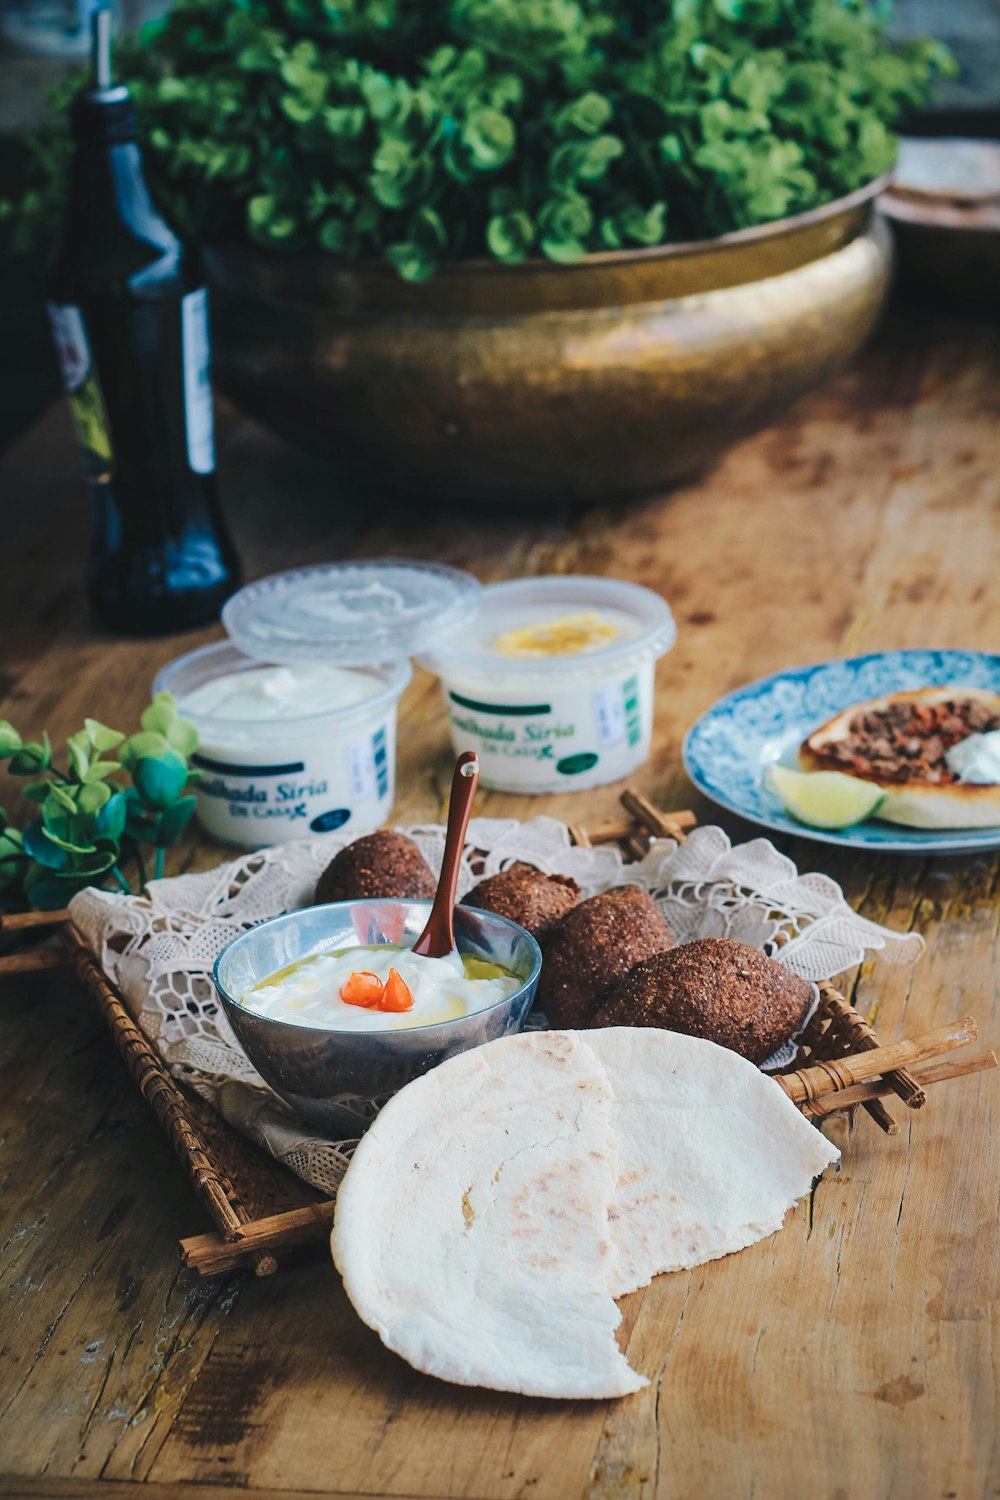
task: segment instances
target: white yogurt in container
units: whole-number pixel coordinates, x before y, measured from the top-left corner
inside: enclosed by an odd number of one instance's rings
[[[363,671],[310,664],[259,664],[226,641],[194,652],[170,664],[156,679],[154,691],[169,690],[178,700],[179,710],[199,731],[199,745],[191,760],[202,776],[195,786],[199,820],[208,834],[224,842],[252,848],[349,826],[359,834],[377,827],[387,818],[394,796],[397,701],[411,674],[406,663],[392,663]]]
[[[193,652],[170,663],[156,678],[153,691],[169,690],[199,733],[199,746],[192,759],[202,776],[196,787],[199,820],[210,836],[243,847],[257,847],[348,827],[353,836],[369,831],[387,821],[394,801],[397,702],[411,675],[408,656],[461,615],[479,585],[469,574],[431,564],[389,560],[323,565],[270,576],[240,590],[225,607],[222,618],[231,639]]]
[[[648,758],[652,730],[655,662],[675,643],[676,629],[667,603],[651,590],[616,579],[568,575],[529,578],[483,587],[474,614],[463,618],[460,630],[441,631],[419,660],[440,677],[455,749],[479,753],[483,785],[520,794],[581,790],[627,777]]]

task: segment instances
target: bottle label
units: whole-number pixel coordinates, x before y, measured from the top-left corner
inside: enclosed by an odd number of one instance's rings
[[[110,430],[104,399],[93,363],[89,341],[80,307],[73,305],[48,303],[48,309],[58,361],[88,475],[95,482],[103,483],[111,478],[114,467]]]
[[[197,473],[210,473],[215,469],[214,428],[210,366],[211,352],[208,313],[208,288],[202,288],[185,296],[181,303],[187,454],[191,469]]]

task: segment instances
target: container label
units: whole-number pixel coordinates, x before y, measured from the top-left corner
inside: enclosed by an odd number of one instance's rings
[[[443,684],[450,718],[455,750],[476,750],[480,756],[484,785],[512,791],[541,792],[603,784],[628,775],[648,752],[648,713],[644,705],[649,696],[638,671],[626,677],[602,677],[595,683],[553,683],[546,704],[526,693],[520,701],[503,704],[479,695],[471,683]]]
[[[570,776],[582,774],[591,770],[599,764],[599,756],[594,752],[584,752],[560,759],[557,763],[556,768],[557,772],[563,775]]]
[[[106,483],[113,475],[114,465],[109,423],[103,396],[93,363],[91,350],[81,309],[74,305],[48,303],[48,311],[58,360],[87,474],[96,483]]]
[[[359,740],[351,743],[349,747],[348,756],[352,797],[357,801],[362,801],[371,795],[375,787],[375,771],[372,752],[367,740]]]
[[[602,686],[594,691],[592,700],[600,741],[603,746],[610,746],[620,742],[625,736],[625,709],[621,689],[617,683],[609,686]]]
[[[372,736],[372,756],[377,786],[377,796],[382,799],[389,795],[389,767],[387,739],[385,726],[381,726]]]
[[[642,717],[639,678],[634,674],[623,684],[624,714],[629,746],[635,748],[642,740]]]
[[[249,743],[211,744],[194,752],[192,762],[204,773],[196,787],[199,820],[209,834],[226,841],[251,848],[336,830],[348,823],[360,833],[377,825],[392,800],[394,775],[394,723],[379,716],[368,733],[359,726],[356,739],[346,740],[313,734],[300,748],[299,760],[249,760],[254,752]],[[235,758],[246,753],[247,760]]]
[[[465,737],[479,752],[486,767],[490,761],[516,761],[553,765],[567,744],[577,739],[579,734],[576,719],[559,716],[550,705],[501,705],[477,702],[449,690],[451,724],[454,730]]]
[[[204,474],[212,472],[215,467],[214,430],[211,378],[211,351],[208,312],[208,288],[202,288],[185,296],[181,302],[186,435],[188,461],[193,472]]]

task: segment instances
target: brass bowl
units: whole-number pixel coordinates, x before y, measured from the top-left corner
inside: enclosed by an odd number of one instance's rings
[[[809,213],[702,242],[595,255],[569,266],[538,260],[511,267],[480,259],[450,264],[424,285],[406,284],[385,264],[342,264],[320,256],[279,259],[236,247],[209,249],[218,383],[243,409],[290,440],[328,456],[340,476],[359,488],[462,502],[607,501],[651,493],[696,471],[846,364],[869,334],[887,293],[891,267],[890,237],[871,209],[885,179]]]

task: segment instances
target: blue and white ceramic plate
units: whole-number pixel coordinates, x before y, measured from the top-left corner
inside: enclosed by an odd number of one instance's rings
[[[697,788],[720,806],[771,830],[837,845],[891,853],[950,854],[1000,847],[1000,827],[974,830],[918,830],[873,820],[837,832],[811,829],[793,819],[764,782],[769,764],[795,765],[798,747],[815,728],[848,706],[894,691],[950,684],[981,687],[1000,693],[1000,655],[966,651],[898,650],[789,669],[758,680],[719,699],[691,728],[683,745],[684,767]]]

